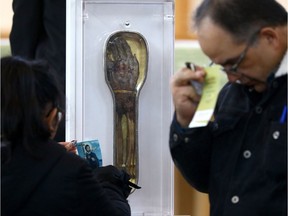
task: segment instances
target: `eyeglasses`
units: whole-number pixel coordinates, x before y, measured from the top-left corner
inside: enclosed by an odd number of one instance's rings
[[[229,67],[227,66],[222,68],[222,71],[229,74],[238,74],[238,70],[239,66],[242,62],[246,56],[247,53],[250,47],[253,43],[255,40],[256,36],[257,36],[259,31],[258,31],[254,33],[248,41],[248,43],[244,50],[241,53],[234,64],[233,65]],[[215,63],[213,62],[211,62],[210,65],[211,66]]]
[[[229,67],[227,66],[222,68],[222,71],[228,74],[237,74],[238,68],[241,63],[244,59],[250,47],[250,44],[248,44],[239,56],[236,61],[237,62],[233,64],[233,65]],[[211,62],[209,66],[211,66],[216,63],[212,62]]]

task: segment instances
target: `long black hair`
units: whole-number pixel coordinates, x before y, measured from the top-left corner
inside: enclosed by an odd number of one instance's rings
[[[57,104],[63,104],[63,94],[60,89],[57,79],[54,74],[55,74],[46,62],[42,61],[29,61],[19,57],[9,57],[11,56],[1,58],[1,141],[6,147],[8,146],[12,149],[17,145],[23,145],[28,152],[33,153],[33,147],[36,146],[39,141],[48,140],[51,136],[48,126],[44,123],[45,113],[45,109],[50,103],[53,107]]]

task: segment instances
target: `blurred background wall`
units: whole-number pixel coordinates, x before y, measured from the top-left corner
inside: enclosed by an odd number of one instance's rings
[[[175,39],[180,40],[195,39],[195,35],[191,32],[191,24],[190,20],[192,12],[199,3],[202,0],[175,0]],[[12,7],[12,0],[1,0],[0,3],[0,37],[3,38],[7,38],[9,35],[10,30],[12,22],[12,14],[13,16]],[[279,2],[286,8],[286,11],[288,8],[288,0],[276,0]]]

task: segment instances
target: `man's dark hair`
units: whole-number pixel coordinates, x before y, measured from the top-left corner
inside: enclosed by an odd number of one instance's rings
[[[203,19],[209,17],[217,25],[221,26],[225,30],[230,33],[235,38],[236,42],[244,42],[248,40],[254,34],[259,30],[264,27],[271,26],[278,26],[287,25],[287,12],[279,3],[274,0],[204,0],[197,9],[194,18],[195,26],[196,28],[200,26]]]

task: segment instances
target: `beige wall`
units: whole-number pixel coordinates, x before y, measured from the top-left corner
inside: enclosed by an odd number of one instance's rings
[[[288,0],[277,0],[279,3],[283,5],[286,9],[287,11],[288,9]]]
[[[12,23],[13,12],[12,9],[12,0],[1,0],[0,3],[0,37],[3,38],[7,38],[9,35]]]

